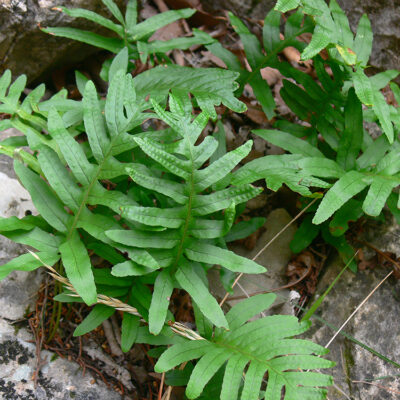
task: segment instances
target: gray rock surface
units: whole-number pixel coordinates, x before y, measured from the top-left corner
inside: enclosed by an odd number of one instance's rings
[[[6,400],[106,400],[118,400],[122,397],[117,393],[107,388],[103,382],[94,380],[90,372],[83,375],[79,365],[60,358],[56,358],[53,353],[46,351],[40,352],[44,363],[39,374],[37,387],[35,388],[32,379],[35,369],[35,345],[31,343],[32,337],[24,328],[16,333],[13,327],[4,320],[0,318],[0,398]]]
[[[0,0],[0,73],[7,68],[11,69],[14,75],[27,74],[30,80],[36,79],[52,68],[69,65],[80,61],[89,55],[94,48],[77,42],[49,35],[40,31],[39,26],[66,26],[77,27],[87,30],[99,31],[99,27],[82,19],[73,19],[52,8],[62,5],[70,7],[86,8],[104,15],[109,15],[101,1],[95,0]],[[117,3],[124,4],[125,0],[118,0]]]
[[[399,22],[400,16],[400,9],[398,0],[337,0],[341,7],[345,10],[354,31],[356,28],[359,20],[365,12],[370,18],[374,35],[373,50],[370,65],[376,68],[381,69],[400,69],[400,26]],[[232,11],[242,17],[246,16],[256,19],[263,19],[268,11],[273,8],[276,3],[276,0],[263,0],[259,1],[249,0],[201,0],[202,4],[211,9],[227,9]]]
[[[335,380],[336,387],[331,388],[329,398],[337,400],[364,400],[368,399],[391,400],[398,399],[400,391],[400,379],[396,377],[380,380],[373,380],[380,377],[397,375],[400,370],[388,362],[386,362],[339,334],[329,346],[331,353],[327,356],[338,364],[331,371]],[[400,335],[400,328],[398,322],[400,311],[400,299],[398,295],[400,288],[400,282],[390,277],[382,285],[363,306],[344,328],[343,331],[349,334],[359,341],[392,360],[396,362],[400,362],[400,349],[398,342]],[[346,271],[322,303],[316,314],[328,323],[337,328],[341,326],[363,300],[380,282],[391,271],[378,267],[373,270],[360,271],[357,275]],[[325,347],[336,333],[324,323],[313,318],[313,327],[306,335]],[[327,265],[325,274],[318,284],[317,295],[322,294],[343,268],[343,263],[336,257]]]
[[[5,318],[9,320],[17,320],[22,318],[35,300],[35,296],[39,288],[41,281],[41,275],[40,271],[36,271],[31,274],[21,271],[15,271],[2,281],[0,281],[0,318]],[[0,197],[0,216],[5,217],[16,216],[23,217],[27,211],[35,213],[35,208],[28,193],[15,178],[11,159],[4,155],[0,160],[0,187],[3,189]],[[0,266],[14,258],[26,252],[24,247],[11,241],[4,237],[0,236]],[[13,128],[1,133],[2,138],[8,137],[19,134]]]
[[[373,47],[371,59],[371,65],[376,68],[383,69],[400,69],[400,26],[399,22],[400,16],[400,9],[398,0],[337,0],[341,7],[345,10],[354,31],[361,16],[366,12],[371,22],[374,35]]]
[[[386,220],[384,223],[380,222],[375,222],[371,221],[366,227],[364,235],[366,241],[371,243],[382,251],[394,253],[396,257],[400,257],[400,226],[395,219],[391,214],[387,213],[386,215]]]

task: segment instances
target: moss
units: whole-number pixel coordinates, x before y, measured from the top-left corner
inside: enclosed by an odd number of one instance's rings
[[[349,342],[346,338],[344,342],[343,357],[343,366],[345,373],[346,377],[346,381],[349,389],[350,395],[352,395],[352,387],[351,376],[352,370],[355,365],[354,356],[353,358],[352,350],[352,346],[350,342]]]

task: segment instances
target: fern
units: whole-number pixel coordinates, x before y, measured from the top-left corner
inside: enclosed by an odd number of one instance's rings
[[[206,160],[210,158],[217,148],[217,141],[211,137],[206,138],[200,145],[194,146],[208,119],[204,112],[195,118],[192,123],[188,112],[191,108],[190,100],[186,96],[179,98],[171,95],[169,105],[171,112],[164,111],[156,102],[152,104],[158,116],[172,127],[178,135],[179,139],[170,144],[147,138],[136,138],[135,141],[143,152],[172,175],[170,179],[155,178],[155,173],[144,165],[132,167],[127,170],[134,182],[143,187],[157,191],[171,198],[173,202],[171,207],[161,209],[155,207],[121,206],[122,216],[128,220],[152,227],[158,227],[163,230],[146,233],[136,230],[110,230],[105,233],[109,238],[124,245],[145,248],[152,259],[156,260],[161,258],[163,270],[157,277],[149,313],[149,328],[151,333],[158,334],[163,326],[173,288],[178,285],[188,292],[201,311],[217,326],[228,327],[224,316],[216,301],[208,292],[198,263],[218,264],[234,272],[261,273],[264,269],[255,263],[218,246],[213,241],[227,234],[233,222],[235,213],[235,205],[246,201],[260,193],[260,189],[247,185],[243,185],[202,193],[207,189],[223,180],[238,163],[249,153],[252,143],[250,142],[227,154],[205,168],[200,169]],[[113,274],[130,275],[131,266],[125,263],[113,267]],[[224,219],[206,218],[226,208]],[[163,257],[167,248],[169,257]]]
[[[297,38],[304,33],[312,31],[313,24],[310,18],[303,19],[303,13],[297,12],[288,17],[285,27],[285,37],[281,41],[280,34],[281,14],[273,9],[267,15],[264,21],[262,45],[256,35],[252,34],[245,24],[237,17],[229,12],[229,18],[233,28],[240,38],[243,44],[246,57],[251,70],[250,72],[242,66],[239,58],[223,47],[217,40],[210,38],[212,43],[205,45],[211,52],[224,61],[228,68],[239,73],[240,91],[242,91],[246,83],[250,84],[258,101],[259,101],[266,116],[270,119],[274,118],[276,105],[271,90],[266,81],[262,78],[260,70],[266,67],[270,67],[278,69],[282,74],[292,78],[298,77],[299,71],[292,67],[288,63],[280,62],[278,56],[281,51],[288,46],[292,46],[302,51],[306,45]],[[305,79],[312,79],[304,74]]]
[[[0,218],[0,234],[37,250],[21,256],[0,267],[0,280],[14,270],[31,271],[45,264],[65,287],[54,299],[65,302],[79,301],[94,306],[74,332],[75,337],[90,332],[119,309],[124,311],[121,328],[121,347],[126,353],[136,342],[159,346],[173,345],[161,355],[156,367],[157,372],[168,371],[185,361],[198,360],[195,366],[190,363],[186,393],[188,397],[235,399],[239,396],[243,399],[324,399],[332,377],[304,370],[332,367],[333,363],[320,357],[327,350],[308,341],[291,338],[309,327],[291,316],[273,316],[246,322],[273,304],[274,294],[255,296],[237,305],[225,314],[208,288],[206,272],[214,264],[218,264],[225,284],[237,273],[263,273],[263,267],[228,250],[226,243],[246,236],[264,223],[260,218],[233,225],[241,205],[263,191],[249,183],[266,176],[264,169],[254,162],[238,169],[239,163],[251,152],[251,141],[226,154],[222,125],[215,136],[201,136],[209,120],[218,118],[214,107],[222,104],[235,112],[245,111],[245,105],[235,97],[247,81],[253,85],[267,113],[273,112],[274,102],[262,90],[259,72],[263,65],[278,62],[278,52],[289,43],[297,45],[296,36],[311,29],[310,19],[302,26],[298,12],[288,19],[286,40],[279,40],[279,15],[276,11],[268,16],[263,42],[268,54],[256,55],[259,48],[247,28],[231,14],[231,22],[246,43],[246,49],[253,71],[249,74],[208,35],[197,31],[194,38],[179,38],[166,43],[147,42],[152,33],[169,23],[192,15],[192,10],[170,11],[137,24],[136,1],[129,1],[125,17],[111,0],[104,0],[115,22],[83,9],[62,9],[66,14],[95,22],[117,34],[120,38],[107,38],[88,32],[63,28],[47,28],[49,33],[77,39],[118,53],[111,63],[103,68],[103,75],[109,82],[106,100],[100,100],[93,82],[76,73],[77,85],[83,99],[79,101],[68,99],[65,89],[43,102],[44,86],[39,86],[21,101],[27,78],[20,77],[12,84],[9,70],[0,79],[0,112],[9,114],[0,127],[4,129],[11,126],[21,131],[26,137],[0,142],[0,151],[14,158],[14,169],[20,181],[30,193],[39,215],[21,218]],[[284,182],[312,197],[311,186],[336,188],[328,178],[345,176],[350,165],[357,164],[352,158],[359,144],[353,140],[352,153],[342,153],[340,162],[327,159],[324,151],[296,138],[290,142],[291,133],[274,137],[293,154],[269,159],[267,184],[276,189]],[[184,48],[195,43],[207,43],[234,66],[233,71],[216,69],[194,69],[168,65],[153,68],[132,78],[130,59],[139,57],[144,62],[151,53],[163,53],[173,48]],[[171,296],[175,288],[183,289],[192,297],[197,333],[176,322],[169,308]],[[157,117],[166,128],[158,131],[145,130],[143,122]],[[301,84],[310,84],[308,79],[284,64],[281,69]],[[325,173],[314,172],[316,159],[325,161]],[[377,167],[394,175],[389,158]],[[104,260],[100,268],[92,264],[92,253]],[[344,119],[351,129],[360,129]],[[194,102],[202,112],[193,111]],[[31,153],[22,149],[28,145]]]
[[[195,29],[193,37],[187,37],[177,38],[165,41],[156,40],[148,41],[152,34],[165,26],[183,18],[183,19],[191,17],[196,11],[192,9],[185,9],[168,11],[151,17],[137,24],[137,0],[129,0],[127,6],[125,15],[124,17],[116,4],[111,0],[102,0],[102,1],[116,21],[115,22],[89,10],[78,8],[74,8],[58,7],[59,11],[76,18],[82,18],[95,23],[109,30],[113,36],[117,35],[119,38],[111,37],[107,37],[88,31],[67,27],[53,27],[41,28],[46,33],[79,41],[104,49],[116,54],[126,46],[129,50],[130,57],[141,60],[144,64],[151,55],[153,60],[157,55],[167,59],[166,53],[174,49],[187,49],[194,45],[206,44],[209,40],[209,36]]]
[[[292,111],[303,123],[299,125],[278,118],[275,122],[275,130],[254,130],[255,134],[291,153],[280,156],[269,156],[252,161],[235,173],[231,183],[240,184],[250,183],[257,179],[265,179],[268,188],[276,192],[284,183],[292,190],[306,197],[323,197],[316,210],[312,222],[318,225],[327,221],[321,228],[310,228],[311,219],[306,219],[293,244],[294,250],[301,251],[321,232],[324,238],[338,249],[346,263],[351,259],[354,252],[343,236],[348,228],[348,222],[356,220],[364,214],[374,217],[380,216],[386,202],[396,217],[400,203],[396,204],[397,188],[400,183],[397,162],[399,142],[397,136],[400,125],[398,109],[387,103],[381,90],[389,84],[400,99],[398,87],[392,80],[400,73],[393,70],[385,71],[369,77],[364,73],[372,48],[372,34],[368,17],[362,16],[356,35],[351,32],[347,18],[335,0],[331,1],[329,7],[322,1],[280,1],[265,19],[263,30],[263,48],[259,41],[237,17],[230,15],[231,22],[242,41],[251,72],[245,71],[236,57],[216,42],[207,46],[213,53],[225,61],[228,67],[239,72],[241,85],[256,78],[261,81],[252,85],[255,94],[268,118],[273,117],[275,105],[270,89],[259,73],[260,69],[266,66],[278,69],[284,77],[281,97]],[[293,46],[302,52],[302,59],[312,58],[319,84],[307,74],[280,60],[278,54],[285,46]],[[363,127],[364,121],[377,123],[385,135],[374,140]],[[296,9],[299,5],[303,6],[288,18],[284,28],[284,40],[279,39],[281,17],[279,12]],[[306,31],[314,31],[309,45],[300,42],[296,37]],[[330,57],[326,61],[318,54],[325,47]],[[352,260],[351,267],[356,271],[356,263]],[[326,195],[312,188],[324,189]],[[333,78],[327,72],[327,68],[332,70]],[[315,24],[305,14],[312,15]]]
[[[183,344],[175,344],[163,353],[155,367],[156,372],[165,372],[184,362],[194,359],[199,359],[190,376],[186,390],[186,396],[190,399],[198,398],[208,381],[223,367],[224,371],[220,400],[234,400],[238,398],[239,389],[245,376],[240,398],[244,400],[258,399],[264,376],[268,371],[268,381],[265,396],[266,400],[297,399],[324,399],[327,391],[321,387],[332,384],[331,377],[319,373],[301,370],[328,368],[334,364],[317,356],[326,354],[326,349],[310,342],[291,338],[305,331],[309,326],[305,323],[299,323],[295,317],[287,316],[271,316],[246,323],[250,318],[271,306],[276,296],[272,294],[263,294],[247,299],[232,308],[226,315],[231,330],[217,329],[211,339],[189,341]]]
[[[200,141],[200,136],[210,116],[204,111],[194,117],[190,96],[179,87],[169,97],[169,112],[152,99],[150,112],[148,102],[135,92],[135,80],[126,71],[126,52],[122,51],[111,66],[111,81],[105,102],[100,102],[92,81],[85,82],[82,102],[70,102],[62,93],[45,102],[35,104],[31,112],[45,123],[47,133],[30,119],[24,120],[19,116],[20,100],[9,99],[12,92],[5,90],[12,123],[22,128],[31,149],[35,151],[33,167],[22,162],[18,150],[19,143],[14,143],[15,170],[20,180],[30,193],[40,216],[0,218],[0,231],[6,237],[34,248],[38,252],[21,255],[0,268],[0,279],[14,270],[31,271],[43,265],[57,265],[72,285],[56,296],[57,301],[82,301],[95,306],[73,333],[77,336],[89,332],[114,313],[113,302],[128,299],[128,304],[138,310],[133,314],[126,312],[123,317],[121,347],[127,352],[135,342],[157,345],[174,344],[160,360],[158,367],[165,369],[172,368],[168,361],[171,353],[198,346],[215,355],[223,342],[233,346],[229,353],[221,352],[218,365],[213,364],[208,376],[199,381],[198,376],[207,360],[206,354],[192,350],[189,358],[204,355],[195,367],[188,388],[189,397],[198,396],[209,379],[224,362],[232,375],[231,365],[238,360],[238,351],[248,353],[246,360],[240,358],[242,369],[251,361],[241,398],[257,398],[262,375],[268,370],[269,382],[265,398],[274,399],[284,386],[286,399],[298,394],[324,397],[325,390],[317,387],[330,384],[330,378],[311,373],[293,375],[292,368],[330,367],[332,363],[311,355],[324,353],[320,347],[307,342],[284,338],[304,331],[307,326],[285,316],[270,317],[244,325],[247,320],[273,303],[273,296],[257,296],[231,310],[226,316],[208,290],[205,272],[209,265],[218,264],[227,272],[261,273],[265,268],[226,249],[225,240],[232,240],[252,228],[245,224],[229,236],[235,218],[236,206],[257,195],[262,190],[249,184],[231,185],[231,171],[251,151],[251,141],[228,153],[221,151],[218,140],[210,136]],[[197,340],[190,343],[179,337],[183,328],[168,329],[173,316],[169,309],[169,299],[175,287],[185,289],[191,296],[195,311],[197,328],[204,338],[193,332],[190,337]],[[162,131],[141,132],[140,125],[147,118],[157,116],[169,127]],[[268,331],[274,338],[270,345],[280,353],[259,352],[263,347],[255,346]],[[112,264],[112,268],[94,268],[88,253],[89,249]],[[235,390],[224,383],[221,398],[235,398]],[[89,142],[79,142],[74,138],[83,128]],[[65,121],[73,111],[75,123],[69,126]],[[115,297],[104,304],[98,303],[101,296]],[[287,354],[286,363],[282,364],[277,356]],[[299,357],[292,356],[293,346],[297,346],[295,354],[309,354]],[[127,175],[131,178],[133,186],[125,185]],[[242,373],[238,370],[231,376],[236,380]],[[149,325],[140,326],[140,315]],[[109,181],[113,183],[113,191],[105,187]],[[134,154],[133,162],[128,160],[128,154]],[[225,87],[225,98],[232,96]],[[239,344],[245,336],[247,343]]]
[[[304,13],[312,15],[316,24],[311,42],[302,53],[302,59],[310,59],[317,55],[322,49],[327,48],[331,60],[342,66],[343,70],[349,75],[348,79],[354,86],[358,97],[363,104],[371,108],[391,144],[394,139],[393,124],[398,124],[397,112],[394,112],[392,107],[387,104],[381,90],[400,73],[394,70],[385,71],[369,78],[364,71],[368,66],[368,62],[372,49],[372,34],[370,21],[365,14],[360,20],[355,37],[350,29],[348,19],[336,0],[330,0],[329,8],[323,0],[305,0],[300,2],[304,9]],[[281,11],[295,8],[300,4],[291,4],[286,8],[287,2],[283,2],[275,7]]]

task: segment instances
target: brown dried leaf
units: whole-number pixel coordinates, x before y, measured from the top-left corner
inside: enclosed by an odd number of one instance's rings
[[[260,72],[263,79],[267,81],[268,85],[271,86],[275,85],[282,77],[279,71],[276,69],[270,67],[266,67],[262,69],[261,68]]]
[[[219,58],[209,51],[201,51],[201,53],[205,60],[209,61],[221,68],[227,68],[226,64]]]

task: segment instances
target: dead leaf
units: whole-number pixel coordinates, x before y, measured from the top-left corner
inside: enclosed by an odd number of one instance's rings
[[[202,56],[208,61],[209,61],[221,68],[227,68],[226,64],[219,58],[209,51],[201,51]]]
[[[276,69],[270,67],[266,67],[262,69],[261,68],[260,72],[263,79],[267,81],[268,85],[271,86],[275,85],[281,78],[281,76],[280,72]]]

